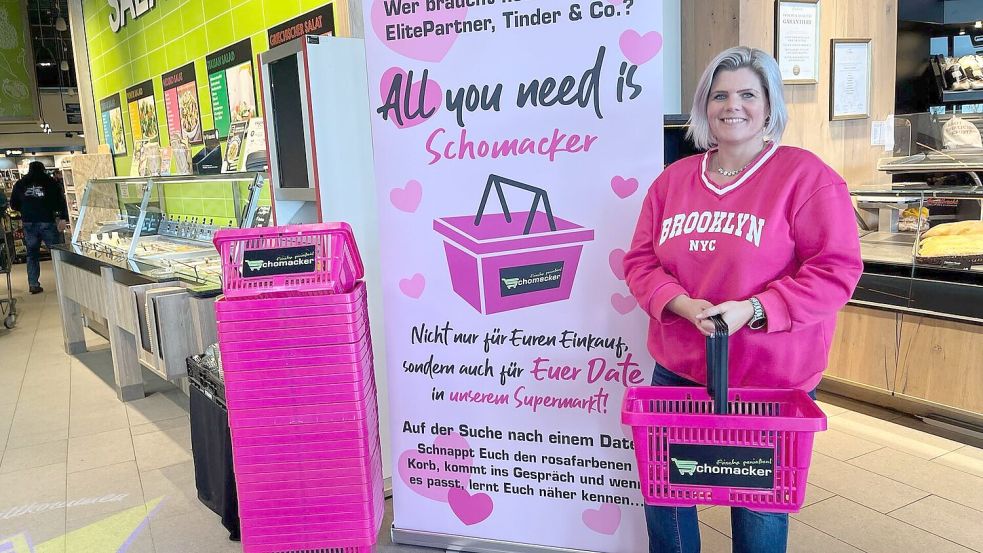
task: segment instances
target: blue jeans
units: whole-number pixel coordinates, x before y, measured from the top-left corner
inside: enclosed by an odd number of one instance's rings
[[[646,505],[645,510],[649,540],[649,553],[699,553],[701,548],[697,507],[667,507]],[[731,509],[732,547],[733,553],[782,553],[786,551],[788,536],[788,515],[783,513],[764,513],[736,507]],[[702,386],[670,371],[657,364],[652,377],[652,386]],[[809,395],[815,400],[815,389]]]
[[[56,223],[34,222],[25,222],[23,225],[25,246],[27,250],[27,272],[29,287],[40,287],[40,265],[39,261],[40,253],[40,248],[42,240],[49,250],[52,246],[62,243],[62,235],[58,230]]]

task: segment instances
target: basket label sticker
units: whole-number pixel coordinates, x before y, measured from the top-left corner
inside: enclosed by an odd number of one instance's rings
[[[564,263],[560,261],[500,269],[500,292],[503,297],[551,289],[559,288],[562,278]]]
[[[774,487],[774,448],[768,448],[681,444],[669,444],[670,463],[669,472],[669,480],[671,484],[769,489]]]
[[[277,275],[315,272],[315,245],[246,251],[243,258],[242,273],[243,278],[261,277]]]

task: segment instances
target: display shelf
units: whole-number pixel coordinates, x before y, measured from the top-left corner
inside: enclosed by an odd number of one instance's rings
[[[983,90],[970,90],[966,91],[943,91],[942,96],[942,102],[951,104],[954,103],[983,103]]]

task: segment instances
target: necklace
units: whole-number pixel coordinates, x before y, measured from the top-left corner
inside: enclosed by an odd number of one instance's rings
[[[753,160],[745,165],[739,169],[733,170],[727,170],[720,167],[717,168],[717,172],[722,175],[726,177],[732,177],[737,175],[741,173],[745,170],[751,165],[754,160]]]

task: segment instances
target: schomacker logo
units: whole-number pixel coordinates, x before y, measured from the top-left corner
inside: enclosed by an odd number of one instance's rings
[[[554,262],[500,269],[500,289],[502,297],[556,288],[560,287],[563,271],[563,262]]]
[[[244,253],[242,272],[243,277],[255,277],[312,272],[316,269],[315,256],[315,245],[263,250],[252,250]]]

